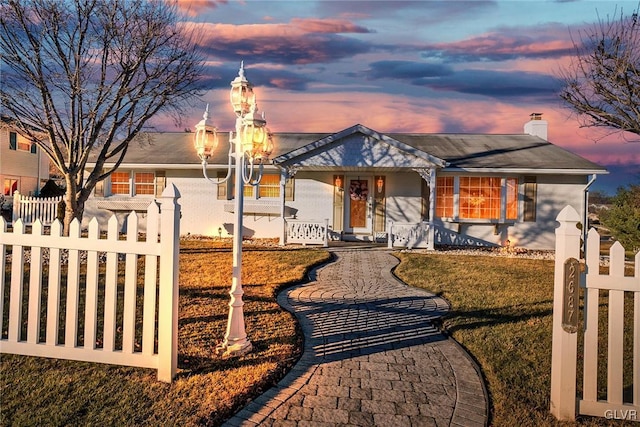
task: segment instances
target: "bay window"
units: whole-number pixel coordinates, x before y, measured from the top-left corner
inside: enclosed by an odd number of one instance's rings
[[[449,176],[447,177],[438,177],[436,181],[436,216],[443,218],[450,218],[456,220],[471,221],[478,220],[501,221],[518,219],[518,179],[511,177],[503,178],[499,177],[471,176],[455,177]]]
[[[436,216],[442,218],[447,218],[454,217],[454,177],[437,177],[436,202]]]

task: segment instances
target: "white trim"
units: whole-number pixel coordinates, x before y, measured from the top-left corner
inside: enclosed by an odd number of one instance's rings
[[[118,170],[127,169],[144,169],[167,170],[181,170],[185,169],[202,170],[202,163],[184,164],[162,163],[122,163],[118,168]],[[228,164],[208,164],[206,169],[228,169]],[[277,170],[277,168],[271,164],[265,164],[263,168]],[[111,168],[116,165],[112,163],[107,163],[102,167],[107,168]],[[90,169],[95,168],[95,163],[88,163],[86,168]]]
[[[447,167],[440,170],[442,172],[458,172],[476,173],[515,174],[542,175],[568,175],[609,174],[609,172],[603,169],[602,170],[584,169],[547,169],[529,168],[525,169],[521,168],[461,168]]]

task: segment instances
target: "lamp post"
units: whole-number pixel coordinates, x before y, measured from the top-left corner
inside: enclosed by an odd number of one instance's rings
[[[273,146],[271,136],[266,126],[264,115],[259,115],[252,84],[245,78],[243,63],[241,63],[239,74],[231,83],[230,101],[236,115],[235,134],[230,131],[229,140],[228,169],[226,177],[220,180],[208,178],[207,169],[208,161],[217,147],[218,143],[217,128],[207,123],[209,116],[208,105],[201,121],[195,126],[194,144],[198,155],[202,162],[203,174],[206,179],[215,184],[227,183],[235,169],[234,205],[233,262],[230,307],[226,333],[223,342],[216,347],[216,354],[224,356],[232,356],[245,354],[252,350],[252,345],[246,334],[243,310],[242,267],[242,243],[244,186],[248,184],[255,186],[260,182],[263,170],[263,164],[271,153]]]

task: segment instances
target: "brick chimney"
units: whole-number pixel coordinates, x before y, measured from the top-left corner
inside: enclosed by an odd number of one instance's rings
[[[542,139],[547,140],[548,122],[542,119],[542,113],[530,113],[530,119],[524,126],[524,133],[530,135],[537,136]]]

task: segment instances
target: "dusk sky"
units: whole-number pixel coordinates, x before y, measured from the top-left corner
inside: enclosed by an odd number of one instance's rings
[[[237,75],[240,61],[244,59],[247,78],[253,83],[260,110],[265,111],[269,128],[274,132],[335,132],[359,123],[381,132],[470,133],[521,133],[530,113],[539,112],[549,123],[549,141],[603,165],[621,165],[637,169],[640,164],[640,142],[630,143],[634,135],[609,135],[601,129],[581,128],[557,95],[560,85],[554,76],[572,60],[573,42],[600,17],[632,13],[638,6],[638,1],[266,1],[232,1],[180,0],[179,4],[190,19],[201,28],[200,44],[207,58],[205,82],[207,90],[200,105],[194,104],[191,120],[185,119],[184,127],[192,128],[201,118],[205,103],[209,103],[214,124],[221,130],[231,130],[235,118],[228,103],[229,82]]]

